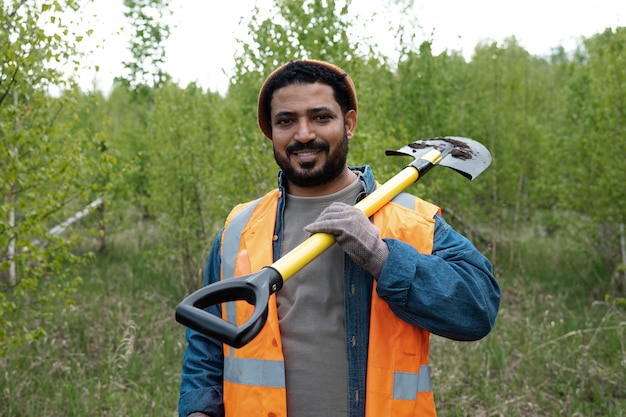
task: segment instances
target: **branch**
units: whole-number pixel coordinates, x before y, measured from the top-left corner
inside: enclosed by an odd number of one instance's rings
[[[94,209],[95,209],[104,203],[104,198],[98,198],[92,202],[82,210],[76,213],[71,217],[67,219],[60,224],[50,229],[48,233],[54,236],[58,236],[65,230],[70,226],[89,214]]]
[[[0,106],[4,100],[8,95],[11,90],[11,86],[12,86],[16,79],[16,76],[19,71],[20,67],[19,63],[15,69],[14,73],[12,74],[10,83],[9,84],[0,98]],[[2,84],[0,81],[0,85]]]

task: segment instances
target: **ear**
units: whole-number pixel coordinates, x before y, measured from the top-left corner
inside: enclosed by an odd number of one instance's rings
[[[346,114],[344,118],[344,123],[346,134],[349,141],[353,138],[355,129],[357,124],[357,114],[355,110],[351,108]]]

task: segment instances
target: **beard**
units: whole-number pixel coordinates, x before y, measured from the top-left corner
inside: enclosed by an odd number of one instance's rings
[[[305,143],[296,142],[296,143],[287,147],[285,154],[279,154],[274,148],[274,157],[277,164],[283,172],[287,179],[288,183],[301,187],[313,187],[327,184],[339,176],[343,171],[346,165],[348,150],[348,142],[347,133],[344,128],[343,137],[337,146],[331,150],[328,144],[324,142],[315,140]],[[315,168],[315,162],[311,163],[304,163],[293,166],[290,161],[290,154],[294,152],[304,150],[320,150],[328,155],[325,162],[320,168]]]

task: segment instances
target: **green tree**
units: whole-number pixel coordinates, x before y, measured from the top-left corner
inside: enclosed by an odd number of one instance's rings
[[[559,193],[562,206],[574,210],[591,220],[590,225],[597,233],[590,233],[596,237],[595,248],[602,256],[610,270],[614,270],[623,260],[620,255],[620,226],[626,222],[626,173],[623,167],[623,157],[626,153],[624,137],[626,133],[626,107],[624,100],[626,93],[626,28],[609,29],[584,40],[571,65],[571,75],[568,85],[567,106],[568,114],[562,125],[567,126],[567,132],[558,145],[566,162],[559,171],[565,192]]]
[[[307,58],[323,59],[342,65],[354,58],[355,45],[351,45],[347,35],[350,24],[348,10],[350,1],[320,0],[299,1],[295,0],[274,0],[271,18],[263,18],[257,6],[248,25],[249,35],[253,38],[249,44],[243,44],[243,54],[236,57],[236,65],[235,82],[241,74],[256,72],[263,75],[288,59]]]
[[[150,196],[150,180],[153,176],[151,170],[153,165],[152,156],[152,140],[153,132],[150,123],[154,110],[154,91],[169,82],[170,77],[162,67],[166,58],[165,45],[170,33],[170,26],[164,22],[164,17],[172,12],[169,8],[171,0],[124,0],[125,9],[124,14],[133,30],[129,45],[132,59],[123,63],[124,74],[115,78],[116,82],[122,89],[130,92],[134,102],[124,104],[128,113],[123,114],[116,110],[123,120],[117,127],[129,127],[120,134],[118,145],[129,151],[122,153],[129,158],[124,161],[136,167],[127,176],[129,186],[132,190],[131,200],[142,208],[144,218],[152,218],[155,214],[149,204]]]
[[[77,119],[73,116],[78,92],[71,77],[67,78],[58,68],[59,64],[79,64],[75,47],[88,33],[77,33],[73,26],[60,17],[62,13],[75,11],[80,7],[76,0],[43,2],[29,1],[2,3],[0,10],[0,65],[2,69],[0,80],[0,356],[12,347],[44,335],[47,316],[71,301],[70,296],[82,279],[76,275],[75,265],[86,258],[71,249],[83,236],[71,231],[60,234],[64,227],[53,229],[86,205],[95,194],[105,198],[107,185],[101,181],[102,176],[116,161],[101,147],[103,139],[75,128]],[[51,87],[63,92],[56,98],[50,95]]]
[[[150,124],[154,130],[153,141],[158,144],[152,155],[153,162],[150,195],[150,203],[159,216],[159,225],[167,238],[166,243],[168,251],[173,251],[183,278],[197,278],[197,272],[203,268],[205,252],[214,232],[212,226],[217,220],[214,213],[218,212],[221,202],[217,192],[220,184],[220,172],[226,168],[227,163],[220,162],[221,152],[216,139],[219,129],[217,125],[221,118],[222,98],[216,93],[206,93],[193,83],[183,90],[172,83],[155,90],[155,110]]]
[[[148,94],[151,88],[156,88],[165,84],[171,78],[162,68],[166,58],[165,43],[171,32],[170,26],[163,21],[164,16],[172,13],[169,7],[171,0],[124,0],[125,9],[124,14],[131,24],[134,31],[131,37],[129,48],[132,56],[132,60],[123,62],[125,75],[116,78],[122,84],[139,94]]]

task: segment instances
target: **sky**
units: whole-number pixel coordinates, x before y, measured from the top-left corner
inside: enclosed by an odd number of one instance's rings
[[[626,26],[626,0],[414,0],[413,16],[401,16],[392,13],[386,5],[390,0],[353,0],[350,9],[357,22],[369,22],[357,36],[372,37],[393,58],[395,43],[387,22],[415,18],[419,26],[416,32],[423,35],[423,40],[433,39],[433,52],[437,54],[444,50],[459,50],[468,60],[477,44],[484,41],[501,43],[508,37],[515,36],[519,44],[533,55],[547,55],[555,47],[562,46],[567,50],[573,50],[581,37],[589,37],[606,29]],[[233,56],[237,50],[236,39],[246,37],[246,26],[255,3],[266,16],[273,0],[172,0],[171,7],[173,13],[169,21],[172,31],[166,45],[166,62],[163,68],[183,87],[194,81],[204,88],[224,93],[228,85],[228,76],[234,64]],[[128,50],[128,37],[131,31],[123,14],[123,0],[96,0],[92,3],[86,0],[80,12],[83,24],[95,30],[83,46],[85,51],[91,51],[77,77],[83,89],[93,89],[95,84],[101,91],[109,91],[114,77],[122,74],[122,61],[131,59]]]

